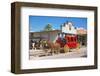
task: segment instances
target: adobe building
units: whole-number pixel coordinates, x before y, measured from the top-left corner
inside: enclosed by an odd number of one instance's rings
[[[58,37],[58,33],[62,32],[60,31],[62,30],[50,30],[52,31],[47,31],[35,32],[30,32],[30,39],[32,39],[34,41],[38,41],[42,39],[43,40],[50,40],[51,42],[55,42]]]
[[[86,30],[83,28],[78,28],[77,31],[78,38],[78,42],[82,45],[85,45],[86,47],[87,43],[87,30]]]

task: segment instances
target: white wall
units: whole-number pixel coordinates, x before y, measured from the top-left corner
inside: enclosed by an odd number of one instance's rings
[[[68,23],[66,23],[64,27],[63,25],[61,30],[63,31],[61,32],[67,33],[76,34],[77,32],[77,31],[72,23],[71,25]],[[70,26],[71,29],[69,29]]]
[[[10,60],[11,56],[10,58],[11,54],[11,47],[10,49],[11,45],[10,46],[11,42],[10,38],[11,34],[10,32],[11,28],[11,14],[10,16],[11,10],[10,3],[16,1],[25,1],[29,2],[28,1],[32,2],[51,3],[62,4],[66,4],[71,5],[69,4],[76,5],[81,5],[94,6],[98,6],[99,8],[99,10],[100,10],[100,5],[99,7],[100,1],[100,0],[0,0],[0,76],[15,76],[15,74],[12,74],[10,71],[10,62],[11,58]],[[46,73],[40,73],[32,74],[18,75],[19,76],[99,76],[100,74],[100,59],[99,60],[99,69],[97,70],[98,69],[94,70],[89,70],[73,71],[58,72]],[[99,56],[98,54],[99,58],[100,58],[100,52],[99,50]],[[100,26],[98,26],[99,30],[100,33]],[[100,15],[98,15],[99,19],[100,20],[100,16]],[[99,40],[98,43],[100,40],[100,34],[99,36]],[[97,21],[99,22],[100,25],[100,21]],[[100,51],[100,48],[99,49]]]

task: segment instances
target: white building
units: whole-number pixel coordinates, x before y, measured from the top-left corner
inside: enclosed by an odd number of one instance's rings
[[[68,23],[65,23],[61,25],[61,29],[62,33],[73,34],[77,34],[77,29],[72,25],[74,24],[70,22],[66,22]]]

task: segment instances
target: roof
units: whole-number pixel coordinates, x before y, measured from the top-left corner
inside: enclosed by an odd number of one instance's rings
[[[87,34],[87,31],[83,29],[79,29],[77,30],[77,34],[83,35],[81,34]]]
[[[61,32],[61,30],[52,30],[50,31],[46,31],[34,32],[29,32],[32,33],[44,33],[55,32]]]

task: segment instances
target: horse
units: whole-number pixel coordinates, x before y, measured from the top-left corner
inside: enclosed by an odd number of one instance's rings
[[[60,52],[60,44],[56,42],[54,43],[50,41],[47,41],[47,46],[48,44],[49,49],[51,49],[51,51],[52,55],[56,53],[57,54],[61,53]]]
[[[56,42],[54,43],[48,40],[41,40],[37,42],[36,41],[33,43],[32,44],[32,49],[35,49],[33,50],[37,49],[41,49],[45,51],[45,53],[49,53],[50,54],[51,52],[52,55],[56,53],[57,54],[61,53],[60,52],[60,44]]]
[[[32,49],[34,49],[35,50],[40,48],[40,43],[37,41],[36,41],[32,43]]]
[[[35,42],[33,42],[32,45],[32,49],[36,50],[34,49],[36,49],[35,46]]]

